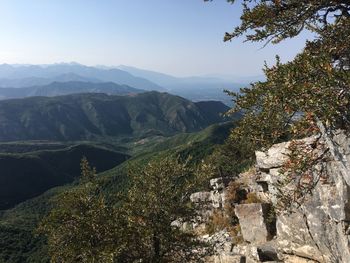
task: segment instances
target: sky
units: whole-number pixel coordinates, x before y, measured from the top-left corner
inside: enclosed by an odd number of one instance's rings
[[[278,53],[284,61],[291,60],[302,48],[306,38],[306,34],[277,45],[269,45],[263,49],[263,43],[243,43],[243,39],[237,39],[231,42],[223,42],[224,33],[229,32],[238,24],[241,11],[240,4],[231,5],[224,0],[216,0],[209,3],[202,0],[0,0],[0,63],[17,64],[46,64],[66,62],[75,62],[87,65],[103,65],[110,66],[125,65],[162,72],[178,76],[217,74],[236,76],[252,76],[261,74],[264,61],[272,66]]]

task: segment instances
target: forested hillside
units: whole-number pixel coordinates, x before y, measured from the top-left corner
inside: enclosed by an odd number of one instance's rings
[[[207,102],[197,104],[176,96],[165,93],[151,92],[129,96],[110,96],[103,94],[81,94],[53,97],[35,97],[0,101],[0,141],[23,140],[78,140],[104,138],[110,138],[158,135],[170,135],[180,132],[188,132],[197,131],[224,119],[221,115],[229,108],[221,103],[214,103],[208,102],[209,108],[203,107]]]
[[[80,175],[80,161],[84,156],[90,159],[92,164],[101,172],[110,169],[127,160],[130,157],[126,154],[91,145],[83,144],[81,145],[72,146],[58,150],[45,150],[20,154],[0,154],[0,168],[2,172],[0,174],[0,211],[9,208],[21,202],[39,195],[52,187],[63,185],[71,182]]]
[[[199,163],[215,151],[219,145],[223,144],[233,126],[231,122],[221,124],[215,124],[199,132],[179,134],[168,138],[158,138],[145,144],[141,147],[137,147],[137,153],[128,161],[120,164],[114,163],[124,161],[128,156],[101,148],[84,145],[75,146],[57,150],[44,150],[17,155],[5,155],[0,158],[8,158],[8,160],[15,158],[23,159],[23,163],[28,162],[30,166],[39,170],[43,167],[48,167],[53,170],[44,173],[29,173],[33,170],[28,170],[28,176],[22,185],[16,183],[11,186],[16,189],[22,188],[27,195],[32,189],[26,189],[30,179],[31,186],[42,175],[48,180],[57,179],[70,181],[76,177],[76,173],[79,169],[79,159],[82,153],[90,160],[92,165],[100,172],[98,176],[104,192],[114,201],[117,193],[127,187],[128,181],[127,171],[129,166],[144,167],[149,160],[166,156],[180,156],[184,160],[190,156],[194,156],[191,160],[192,164]],[[55,203],[55,197],[77,185],[73,183],[60,187],[53,188],[39,196],[21,203],[12,209],[0,212],[0,246],[0,261],[11,262],[48,262],[47,246],[43,237],[37,237],[32,233],[40,220],[51,210]],[[13,172],[19,176],[23,175],[26,171],[20,171],[20,166]],[[113,169],[102,172],[104,169],[116,165]],[[20,161],[16,164],[26,167]],[[37,162],[30,162],[33,158]]]

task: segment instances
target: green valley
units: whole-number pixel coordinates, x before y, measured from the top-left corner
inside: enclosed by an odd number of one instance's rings
[[[152,159],[161,156],[178,156],[182,158],[193,157],[191,161],[198,162],[210,155],[218,145],[222,144],[233,127],[232,122],[215,124],[201,131],[192,133],[182,133],[169,137],[156,136],[143,141],[143,145],[138,141],[131,143],[124,144],[125,148],[132,149],[133,155],[127,162],[123,162],[129,156],[111,150],[107,150],[106,146],[82,144],[56,150],[42,150],[28,153],[3,155],[9,158],[23,158],[25,163],[35,158],[39,164],[37,169],[44,169],[50,164],[51,171],[40,171],[42,175],[51,176],[51,180],[55,178],[61,180],[61,185],[64,181],[73,183],[53,188],[38,196],[21,203],[13,208],[0,213],[0,248],[0,262],[48,262],[48,258],[45,241],[40,237],[36,237],[34,231],[38,223],[50,210],[54,203],[55,196],[76,185],[74,181],[79,170],[79,159],[83,153],[99,173],[99,180],[104,190],[112,197],[118,192],[124,189],[127,182],[127,170],[130,165],[142,166]],[[23,188],[34,183],[32,182],[41,174],[33,172],[32,177],[27,177],[28,181],[23,181]],[[31,163],[32,167],[36,167],[35,163]],[[60,172],[61,176],[56,177]]]

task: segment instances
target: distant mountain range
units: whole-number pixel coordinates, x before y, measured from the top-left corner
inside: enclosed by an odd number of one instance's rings
[[[42,86],[50,84],[54,82],[86,82],[95,83],[102,82],[102,81],[97,79],[85,77],[72,73],[67,73],[65,74],[57,75],[57,76],[50,78],[31,77],[21,78],[16,78],[12,79],[6,78],[1,78],[0,81],[0,87],[5,88],[19,88],[37,86]]]
[[[235,81],[233,76],[231,79],[227,76],[223,77],[213,76],[204,76],[182,77],[176,77],[158,72],[140,69],[133,67],[120,65],[118,68],[135,76],[145,78],[165,88],[170,93],[184,97],[193,101],[214,100],[219,100],[230,106],[231,100],[223,91],[226,90],[237,91],[241,88],[247,86],[252,80],[247,79],[243,82],[239,82]]]
[[[145,90],[138,89],[130,87],[126,85],[119,85],[112,82],[104,83],[85,82],[77,81],[71,81],[67,82],[53,82],[49,84],[40,86],[35,86],[19,88],[0,88],[0,99],[23,98],[27,97],[40,96],[45,96],[49,97],[56,96],[73,94],[82,93],[104,93],[110,95],[129,95],[138,93],[145,92]]]
[[[235,123],[222,115],[230,109],[223,102],[228,104],[231,99],[221,91],[225,89],[237,90],[245,84],[235,83],[229,79],[217,77],[197,77],[179,78],[160,73],[128,67],[110,68],[90,67],[74,63],[48,65],[0,65],[0,262],[49,262],[46,240],[34,234],[39,221],[50,211],[58,194],[75,186],[80,172],[79,164],[82,157],[86,156],[91,166],[96,167],[100,184],[104,193],[110,193],[108,203],[121,190],[127,189],[128,167],[141,167],[152,158],[169,156],[184,159],[191,157],[191,164],[199,163],[210,155],[226,140]],[[238,114],[233,117],[238,118],[242,115]]]
[[[239,85],[245,84],[250,82],[239,83],[236,81],[227,77],[209,76],[202,76],[180,77],[176,77],[166,74],[148,70],[141,69],[133,67],[121,65],[116,68],[125,71],[135,76],[147,79],[169,90],[170,90],[185,86],[191,86],[217,84],[222,83],[220,84],[225,84],[232,83],[230,84],[241,84]]]
[[[129,96],[109,96],[105,94],[80,94],[52,97],[33,97],[22,99],[16,99],[0,101],[0,141],[37,140],[78,140],[114,137],[120,137],[160,135],[170,135],[180,132],[189,132],[198,131],[212,124],[224,121],[220,114],[226,112],[229,108],[220,102],[206,102],[194,103],[183,98],[166,93],[152,92],[148,92]]]
[[[16,65],[16,66],[5,64],[0,65],[0,87],[26,87],[40,84],[49,84],[48,81],[54,82],[55,81],[76,81],[109,82],[113,82],[117,84],[126,85],[139,89],[164,91],[164,88],[146,79],[134,76],[127,72],[115,68],[113,69],[103,69],[81,65],[82,64],[72,63],[67,64],[63,63],[64,64],[40,65]]]
[[[80,82],[99,83],[112,82],[119,85],[126,85],[140,90],[155,91],[166,91],[170,93],[184,97],[193,101],[214,100],[219,100],[230,106],[232,100],[222,91],[225,90],[237,91],[241,88],[247,86],[250,82],[262,79],[260,76],[253,76],[250,78],[234,77],[223,75],[216,75],[185,77],[175,77],[170,75],[157,72],[128,66],[108,67],[96,67],[86,66],[75,63],[61,63],[63,64],[41,65],[14,65],[4,64],[0,65],[0,87],[5,88],[20,88],[42,86],[46,86],[54,82]],[[62,93],[55,93],[59,95]]]

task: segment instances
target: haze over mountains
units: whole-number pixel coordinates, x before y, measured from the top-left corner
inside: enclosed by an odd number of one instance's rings
[[[237,91],[240,88],[247,85],[250,81],[247,80],[243,83],[236,82],[227,76],[205,77],[201,76],[197,77],[183,77],[181,78],[153,71],[145,70],[127,66],[111,67],[94,67],[86,66],[76,63],[60,63],[62,64],[40,65],[14,65],[4,64],[0,65],[0,87],[5,89],[0,89],[0,98],[4,99],[9,98],[16,98],[41,95],[47,96],[62,95],[85,92],[94,92],[91,88],[91,83],[100,83],[112,82],[119,85],[126,85],[139,90],[145,90],[166,91],[173,94],[181,96],[194,101],[209,100],[219,100],[230,105],[230,98],[222,92],[225,89]],[[68,92],[68,88],[57,89],[57,84],[52,86],[53,82],[81,82],[80,87],[75,90]],[[8,88],[30,88],[32,89],[24,89],[20,91],[9,91]],[[42,94],[37,91],[39,86],[47,86]],[[109,89],[108,94],[125,94],[123,93],[118,93],[115,89],[112,93]],[[103,92],[100,88],[95,86],[96,92]],[[56,91],[49,91],[50,87]],[[90,83],[85,86],[81,83]]]
[[[101,69],[82,65],[75,63],[61,63],[63,64],[41,65],[16,65],[16,66],[5,64],[0,65],[0,87],[8,87],[7,85],[11,83],[11,80],[17,80],[17,87],[23,87],[27,86],[26,81],[29,77],[32,81],[31,85],[35,85],[35,81],[39,81],[36,85],[44,80],[52,80],[51,82],[57,81],[66,82],[64,81],[91,80],[94,82],[113,82],[120,84],[128,85],[136,88],[148,90],[156,90],[161,91],[165,89],[148,80],[138,77],[136,77],[125,71],[117,69]]]
[[[49,84],[40,86],[41,85],[27,87],[17,88],[0,88],[0,99],[4,99],[21,98],[37,96],[45,96],[49,97],[56,96],[73,94],[82,93],[104,93],[110,95],[130,95],[138,93],[145,92],[145,90],[138,89],[125,85],[119,85],[112,82],[96,82],[69,81],[65,82],[53,82]]]

